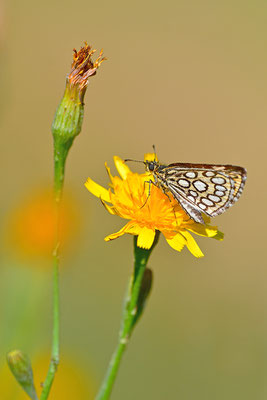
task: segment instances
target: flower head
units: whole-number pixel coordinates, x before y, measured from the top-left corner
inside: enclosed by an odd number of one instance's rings
[[[100,198],[107,211],[113,215],[117,215],[129,221],[121,230],[106,237],[106,241],[115,239],[126,233],[138,236],[137,245],[142,248],[148,249],[152,246],[156,231],[160,231],[164,236],[171,247],[176,250],[181,251],[185,245],[195,257],[202,257],[203,254],[190,232],[207,237],[212,237],[222,241],[223,234],[218,231],[217,227],[209,225],[209,218],[204,215],[205,224],[196,223],[189,217],[170,193],[164,194],[162,190],[156,186],[147,182],[153,179],[152,175],[148,172],[141,174],[133,173],[123,160],[115,156],[114,162],[121,177],[111,175],[110,170],[106,165],[107,171],[111,181],[109,190],[102,187],[89,178],[85,184],[86,187],[91,193]],[[145,161],[154,160],[155,155],[150,153],[145,155]]]
[[[71,72],[69,74],[67,78],[71,87],[75,86],[79,86],[79,89],[82,93],[87,86],[88,82],[88,78],[93,75],[95,75],[97,70],[101,64],[106,58],[102,57],[103,53],[103,49],[101,50],[99,55],[93,63],[91,56],[97,51],[94,49],[85,42],[85,46],[81,47],[80,51],[73,50],[74,52]]]
[[[58,160],[65,160],[75,137],[81,132],[84,112],[84,97],[88,83],[89,77],[95,75],[98,68],[105,59],[102,55],[104,50],[101,50],[98,58],[93,63],[92,56],[96,52],[86,42],[84,46],[78,51],[74,50],[72,66],[71,70],[67,77],[65,91],[62,99],[56,111],[52,126],[52,130],[54,141],[55,154]]]

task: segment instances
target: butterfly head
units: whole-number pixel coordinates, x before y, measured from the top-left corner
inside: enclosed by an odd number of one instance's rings
[[[129,162],[127,161],[142,163],[144,164],[147,172],[151,172],[151,173],[155,171],[158,167],[159,163],[156,161],[149,161],[151,160],[142,161],[129,159],[125,159],[124,162]]]
[[[153,172],[157,169],[158,163],[159,162],[154,161],[150,161],[146,160],[145,163],[146,170],[149,172]]]
[[[143,161],[130,159],[125,159],[124,162],[130,162],[128,161],[142,163],[145,165],[146,171],[151,173],[155,172],[158,168],[159,167],[159,163],[157,160],[156,152],[155,147],[155,145],[153,145],[153,150],[154,160],[151,160],[151,159]],[[151,154],[148,155],[151,156]]]

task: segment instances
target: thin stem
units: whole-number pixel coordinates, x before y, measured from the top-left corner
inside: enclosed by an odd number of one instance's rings
[[[110,361],[108,369],[105,378],[98,394],[96,398],[96,400],[103,400],[108,399],[111,393],[114,382],[117,374],[122,356],[126,347],[127,342],[123,342],[121,339],[118,343]]]
[[[59,362],[59,341],[60,343],[59,328],[59,252],[60,240],[59,236],[60,224],[60,213],[61,201],[64,178],[64,170],[66,157],[57,157],[55,149],[54,178],[54,188],[55,210],[56,231],[55,234],[55,242],[53,254],[53,321],[52,344],[52,349],[50,362],[48,372],[43,387],[40,400],[47,400],[52,386]]]
[[[127,292],[125,298],[123,314],[118,344],[113,354],[105,377],[99,392],[95,400],[106,400],[110,397],[117,374],[122,356],[126,348],[135,324],[138,310],[138,303],[140,292],[142,287],[142,283],[148,260],[152,250],[158,241],[159,234],[157,233],[152,247],[148,250],[142,249],[137,246],[137,236],[134,237],[134,253],[135,257],[133,274],[130,280]]]

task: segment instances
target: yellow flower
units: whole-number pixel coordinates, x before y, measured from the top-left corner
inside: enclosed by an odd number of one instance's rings
[[[222,241],[223,234],[218,231],[217,227],[209,225],[209,218],[204,215],[205,224],[196,223],[189,217],[170,193],[164,194],[160,188],[145,183],[154,178],[148,171],[142,174],[133,173],[123,160],[115,155],[114,162],[120,176],[113,177],[110,172],[110,169],[106,166],[111,182],[109,191],[102,187],[89,178],[85,184],[87,189],[101,200],[106,209],[113,215],[117,215],[129,221],[121,230],[106,237],[106,241],[115,239],[126,233],[138,236],[137,245],[142,248],[148,249],[152,246],[154,239],[156,230],[162,232],[168,243],[174,250],[181,251],[185,245],[195,257],[202,257],[203,254],[190,232],[207,237],[212,237]],[[155,155],[149,153],[145,155],[145,160],[154,160]]]

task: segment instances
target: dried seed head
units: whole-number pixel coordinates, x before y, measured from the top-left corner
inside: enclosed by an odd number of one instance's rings
[[[81,47],[78,53],[76,49],[73,50],[74,52],[71,72],[70,72],[68,76],[68,80],[70,84],[70,86],[74,86],[79,85],[80,90],[83,91],[87,86],[89,77],[95,75],[97,70],[101,64],[106,58],[102,56],[103,54],[103,49],[101,50],[99,55],[93,63],[92,59],[92,55],[97,51],[94,49],[85,42],[85,46]]]
[[[55,153],[59,159],[63,153],[65,158],[66,157],[75,137],[80,133],[82,126],[84,110],[84,105],[83,101],[87,86],[89,77],[95,75],[97,70],[101,64],[106,59],[103,55],[103,50],[101,50],[99,55],[95,61],[92,60],[92,56],[96,50],[94,50],[85,41],[85,45],[77,52],[74,48],[73,60],[70,73],[67,76],[65,92],[63,97],[57,109],[52,126],[52,132],[54,137]]]

